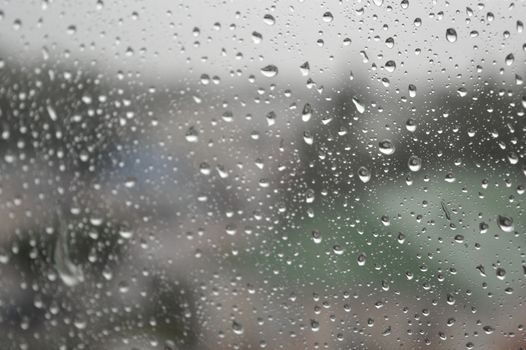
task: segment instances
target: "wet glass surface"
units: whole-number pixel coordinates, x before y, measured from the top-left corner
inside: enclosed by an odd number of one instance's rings
[[[238,349],[525,349],[526,221],[524,217],[526,98],[523,82],[526,72],[526,3],[518,1],[235,1],[51,1],[9,0],[0,5],[0,348],[56,350],[109,349],[121,350]]]

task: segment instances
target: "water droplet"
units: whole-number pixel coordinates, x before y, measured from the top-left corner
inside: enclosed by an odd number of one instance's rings
[[[365,110],[365,106],[357,99],[358,98],[352,97],[352,101],[354,104],[356,108],[359,113],[363,114]]]
[[[420,158],[414,155],[410,157],[408,161],[408,166],[411,171],[416,172],[420,170],[421,168],[422,162]]]
[[[320,326],[318,321],[315,320],[311,320],[310,324],[311,328],[312,331],[315,332],[319,331]]]
[[[371,174],[369,171],[366,167],[363,166],[358,169],[358,175],[360,179],[363,183],[367,183],[371,178]]]
[[[121,230],[120,229],[119,234],[122,238],[127,239],[131,238],[133,236],[133,232],[130,230]]]
[[[333,252],[337,255],[342,255],[344,252],[344,248],[339,245],[334,245],[333,248]]]
[[[275,77],[278,73],[278,68],[274,65],[267,65],[261,69],[261,74],[268,78]]]
[[[411,84],[409,84],[408,89],[409,96],[412,98],[416,97],[417,91],[417,89],[415,85]]]
[[[308,61],[304,63],[300,66],[300,71],[303,76],[307,76],[309,74],[310,70],[310,66]]]
[[[328,23],[333,21],[333,16],[331,12],[325,12],[323,15],[323,21]]]
[[[252,31],[252,39],[255,44],[260,44],[263,39],[263,35],[258,32],[254,31],[253,33]]]
[[[390,60],[385,63],[385,69],[389,72],[391,73],[395,71],[396,67],[396,65],[395,61],[391,60]]]
[[[75,25],[69,25],[67,29],[67,33],[68,35],[72,35],[76,33],[77,29]]]
[[[359,266],[364,266],[366,262],[366,255],[364,253],[360,253],[357,258],[357,262]]]
[[[322,238],[321,234],[319,230],[313,230],[312,233],[312,238],[314,242],[314,243],[318,244],[321,243],[322,239]]]
[[[266,118],[268,127],[274,125],[276,121],[276,117],[277,117],[275,112],[274,111],[270,111],[272,112],[267,113]]]
[[[458,90],[457,88],[457,93],[458,93],[460,97],[465,97],[467,94],[467,89],[463,88],[459,88]]]
[[[384,141],[379,142],[379,150],[382,154],[386,155],[390,155],[394,153],[395,152],[395,148],[391,141],[387,139],[383,140]]]
[[[496,270],[496,275],[500,280],[504,280],[506,275],[506,271],[502,267],[498,267]]]
[[[56,269],[58,274],[65,285],[72,287],[84,281],[84,275],[82,269],[71,260],[70,251],[70,243],[68,237],[68,231],[62,211],[59,207],[56,211],[55,215],[57,223],[57,238],[53,257]]]
[[[196,129],[192,126],[193,127],[189,127],[185,135],[186,141],[191,143],[195,143],[198,142],[198,133]]]
[[[411,132],[415,132],[417,127],[416,125],[416,121],[412,118],[409,118],[406,122],[406,129]]]
[[[222,119],[226,122],[232,122],[234,120],[233,116],[233,112],[229,111],[225,111],[222,116]]]
[[[505,57],[505,61],[506,65],[510,66],[511,65],[513,64],[514,60],[514,55],[511,53],[509,54]]]
[[[478,265],[476,268],[479,272],[481,276],[486,277],[485,269],[482,265]]]
[[[513,232],[514,229],[513,224],[513,220],[511,217],[501,216],[503,215],[498,215],[497,219],[497,223],[500,229],[505,232]]]
[[[493,333],[494,332],[494,328],[490,326],[486,325],[488,326],[484,326],[483,329],[486,334],[488,334],[488,335]]]
[[[311,119],[312,115],[312,108],[310,104],[308,103],[306,104],[305,104],[303,109],[302,112],[302,120],[303,122],[307,122]]]
[[[448,28],[446,31],[446,39],[450,42],[452,43],[456,41],[457,39],[457,34],[456,30],[452,28]]]
[[[275,23],[275,18],[271,15],[269,14],[265,14],[263,18],[264,23],[266,23],[268,25],[274,25]]]
[[[232,324],[232,329],[234,333],[238,335],[242,335],[244,333],[244,329],[243,326],[239,323],[235,321],[233,321]]]
[[[312,145],[314,141],[313,137],[310,132],[306,131],[304,133],[303,139],[304,137],[304,142],[308,145]]]

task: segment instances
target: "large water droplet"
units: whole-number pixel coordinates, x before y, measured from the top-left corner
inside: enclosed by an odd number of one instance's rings
[[[234,333],[238,335],[242,335],[244,333],[244,329],[243,326],[239,323],[235,321],[233,321],[232,324],[232,329]]]
[[[446,31],[446,39],[450,42],[452,43],[456,41],[457,39],[457,34],[456,30],[452,28],[448,28]]]
[[[263,18],[263,21],[268,25],[274,25],[275,23],[275,18],[271,15],[269,14],[265,14]]]
[[[352,101],[354,104],[358,112],[362,114],[365,110],[365,106],[357,99],[358,98],[352,97]]]
[[[411,171],[416,172],[420,170],[421,168],[422,162],[420,158],[416,156],[411,156],[408,161],[408,166]]]
[[[386,155],[390,155],[394,153],[395,152],[395,148],[393,144],[390,140],[386,139],[380,142],[379,143],[379,150],[382,154]]]
[[[310,104],[308,103],[306,104],[305,104],[303,109],[302,112],[302,120],[303,122],[307,122],[311,119],[312,115],[312,108]]]
[[[192,143],[196,143],[198,140],[198,133],[196,129],[192,126],[193,127],[189,127],[185,135],[186,141]]]
[[[357,258],[357,262],[359,266],[364,266],[366,262],[366,255],[364,253],[360,253]]]
[[[267,65],[261,69],[261,74],[269,78],[276,76],[278,73],[278,68],[274,65]]]
[[[512,218],[500,215],[498,215],[497,220],[498,225],[501,230],[505,232],[512,232],[514,229],[513,224],[513,220]]]
[[[70,287],[72,287],[84,281],[84,275],[82,270],[79,266],[75,265],[71,259],[69,246],[70,244],[68,237],[68,232],[63,215],[62,211],[59,207],[56,211],[57,231],[57,237],[54,254],[55,267],[63,283]]]
[[[328,23],[333,21],[334,18],[331,12],[325,12],[323,15],[323,21]]]
[[[367,183],[371,178],[371,174],[369,170],[365,167],[363,166],[358,169],[358,175],[360,179],[363,183]]]

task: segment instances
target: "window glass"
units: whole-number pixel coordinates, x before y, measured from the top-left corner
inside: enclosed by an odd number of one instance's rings
[[[295,0],[275,1],[3,0],[0,11],[0,348],[10,350],[165,349],[524,349],[525,343],[526,220],[524,216],[526,97],[524,86],[526,50],[526,4],[521,1]]]

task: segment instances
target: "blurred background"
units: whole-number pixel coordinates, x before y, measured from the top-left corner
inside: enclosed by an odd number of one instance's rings
[[[526,4],[519,1],[308,1],[213,1],[3,0],[0,11],[0,349],[82,350],[209,349],[526,349],[526,222],[524,210],[526,102],[523,80],[526,75]]]

